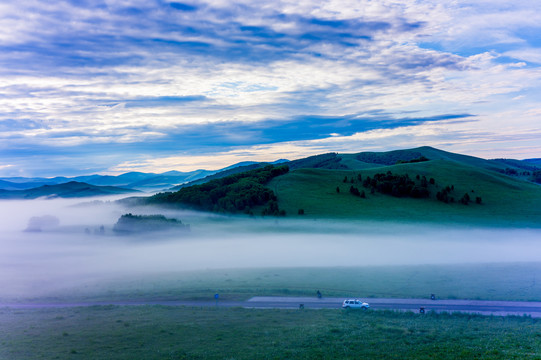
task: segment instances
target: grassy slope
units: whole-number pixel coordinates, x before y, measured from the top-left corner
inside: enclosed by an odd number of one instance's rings
[[[360,170],[343,170],[299,169],[272,180],[267,186],[274,190],[278,198],[280,208],[286,210],[287,214],[296,216],[298,209],[304,209],[306,216],[332,218],[354,218],[402,221],[453,222],[487,225],[529,226],[541,227],[541,186],[514,179],[489,170],[460,163],[450,160],[433,160],[427,162],[373,167]],[[361,173],[363,178],[391,170],[394,174],[409,174],[413,179],[417,174],[435,178],[436,186],[430,186],[432,199],[397,198],[377,193],[373,195],[358,182],[353,185],[367,192],[367,199],[361,199],[350,194],[349,189],[352,184],[342,182],[345,176],[351,177]],[[455,189],[453,196],[458,200],[467,192],[473,200],[479,195],[482,199],[483,205],[472,203],[467,206],[460,204],[446,204],[435,200],[435,192],[448,185],[454,185]],[[338,185],[340,193],[335,192]]]
[[[539,359],[541,355],[541,322],[527,317],[500,318],[465,315],[397,313],[389,312],[326,310],[257,310],[243,309],[164,307],[158,306],[123,307],[107,307],[31,310],[0,310],[0,358],[13,360],[32,359],[202,359],[365,359]]]

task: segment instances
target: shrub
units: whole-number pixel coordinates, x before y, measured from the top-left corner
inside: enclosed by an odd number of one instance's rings
[[[350,188],[349,192],[355,196],[359,196],[360,197],[361,195],[359,189],[355,187],[352,185]]]

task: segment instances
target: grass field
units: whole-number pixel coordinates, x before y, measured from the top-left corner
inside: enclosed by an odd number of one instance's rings
[[[541,320],[527,317],[492,317],[458,314],[421,314],[384,311],[302,310],[257,310],[253,309],[149,306],[89,306],[91,307],[23,310],[0,308],[0,360],[71,359],[374,359],[541,359]],[[139,276],[83,284],[52,297],[36,298],[37,302],[81,300],[192,299],[212,300],[217,291],[223,300],[245,299],[255,295],[314,296],[318,288],[325,296],[368,297],[427,297],[434,292],[439,299],[541,300],[541,284],[536,280],[541,268],[539,263],[508,264],[386,266],[350,268],[286,268],[209,270]]]
[[[235,308],[199,308],[148,306],[120,307],[119,306],[16,311],[0,309],[0,359],[10,360],[69,359],[320,359],[541,359],[541,322],[527,317],[487,317],[467,315],[397,313],[385,311],[362,312],[335,310],[255,310]]]
[[[306,217],[338,218],[427,222],[443,224],[448,223],[458,223],[488,226],[520,226],[541,227],[541,186],[505,176],[495,172],[446,160],[434,160],[420,163],[413,163],[358,170],[299,169],[274,179],[267,185],[277,193],[280,208],[285,210],[288,216],[297,216],[298,210],[303,209]],[[372,194],[357,181],[353,184],[343,182],[344,177],[355,178],[359,173],[364,178],[388,171],[397,174],[409,174],[412,179],[417,175],[424,176],[428,179],[433,177],[437,184],[429,186],[432,194],[430,199],[398,198],[377,193]],[[453,195],[457,201],[467,192],[474,201],[476,197],[482,197],[482,204],[471,203],[467,206],[459,203],[448,204],[435,200],[435,193],[448,185],[455,185]],[[366,200],[349,194],[351,184],[366,192]],[[335,191],[338,186],[341,192]]]
[[[243,300],[255,296],[314,296],[318,289],[327,297],[353,297],[428,298],[433,292],[440,299],[514,300],[521,301],[541,301],[541,263],[502,263],[498,264],[383,266],[346,268],[283,268],[207,270],[127,276],[94,282],[89,282],[52,293],[40,298],[24,299],[32,302],[99,301],[157,299],[173,300],[178,299],[212,300],[215,293],[219,293],[222,300]]]

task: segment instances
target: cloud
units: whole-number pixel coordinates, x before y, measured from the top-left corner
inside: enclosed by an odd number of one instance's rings
[[[69,1],[49,3],[31,0],[0,4],[0,156],[13,156],[31,167],[31,149],[56,156],[60,153],[79,159],[95,157],[94,168],[114,167],[117,156],[104,156],[116,151],[125,156],[168,157],[191,146],[195,152],[228,152],[234,147],[277,144],[351,137],[355,134],[409,127],[425,128],[429,123],[443,123],[442,115],[476,114],[476,122],[489,129],[513,108],[513,128],[506,128],[511,135],[532,130],[530,110],[536,108],[541,79],[539,56],[541,17],[534,3],[521,0],[511,3],[500,0],[469,3],[397,1],[276,1],[270,6],[249,0],[237,1]],[[460,134],[467,127],[464,123],[449,124],[457,142],[467,142]],[[530,157],[535,157],[540,146],[532,146]]]
[[[541,49],[537,48],[539,49],[532,49],[516,50],[508,51],[503,54],[505,56],[524,61],[541,65]]]

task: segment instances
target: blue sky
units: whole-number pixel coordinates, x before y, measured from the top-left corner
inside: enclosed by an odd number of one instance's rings
[[[68,176],[93,173],[114,174],[130,171],[159,172],[173,170],[216,169],[245,160],[271,161],[282,158],[293,159],[325,152],[379,151],[430,145],[446,150],[484,157],[530,158],[541,157],[541,3],[534,1],[452,1],[392,0],[288,1],[195,1],[173,2],[156,0],[0,1],[0,176]]]

